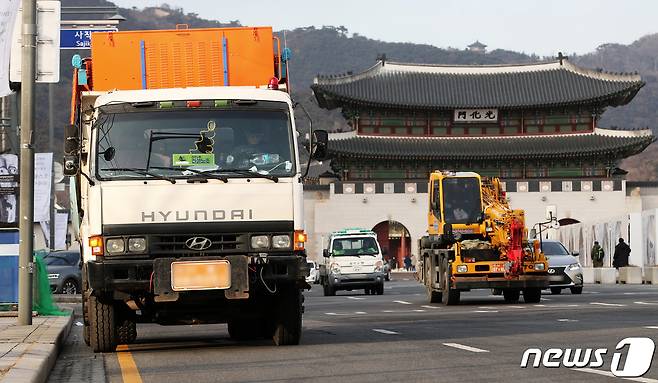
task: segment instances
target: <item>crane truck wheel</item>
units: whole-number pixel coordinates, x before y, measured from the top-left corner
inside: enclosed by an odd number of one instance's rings
[[[86,345],[90,347],[90,330],[89,325],[88,302],[87,304],[88,298],[86,298],[88,289],[88,284],[86,276],[86,267],[84,267],[82,274],[82,302],[83,324],[83,339]]]
[[[528,288],[523,290],[523,295],[525,304],[526,303],[539,303],[541,299],[541,289],[537,288]]]
[[[111,352],[115,351],[117,345],[117,341],[115,321],[115,308],[112,301],[105,301],[95,296],[88,297],[89,325],[90,345],[94,352]]]
[[[427,287],[427,293],[428,299],[430,303],[441,303],[442,301],[442,292],[433,290],[433,288],[429,287]]]
[[[520,290],[516,289],[503,289],[503,293],[504,299],[506,303],[518,303],[520,295]]]
[[[449,279],[450,281],[450,275],[449,266],[447,260],[444,260],[443,265],[444,271],[442,281],[442,300],[443,304],[448,305],[455,305],[459,304],[460,298],[460,291],[450,287]]]
[[[291,285],[288,289],[281,291],[281,295],[278,300],[277,317],[274,328],[272,339],[277,346],[290,345],[297,345],[300,343],[302,327],[302,295],[301,290]]]

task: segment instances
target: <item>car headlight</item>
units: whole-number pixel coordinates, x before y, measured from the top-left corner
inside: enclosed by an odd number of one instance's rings
[[[251,236],[251,245],[252,249],[261,249],[268,248],[269,246],[269,237],[265,235],[259,235],[255,236]]]
[[[569,270],[575,270],[581,268],[581,265],[578,263],[572,263],[574,264],[570,264],[567,268]]]
[[[276,249],[283,249],[290,248],[291,244],[291,240],[289,235],[276,235],[272,237],[272,247]]]
[[[60,276],[60,274],[52,273],[53,274],[48,274],[48,279],[58,279]]]
[[[106,249],[108,253],[108,254],[112,255],[117,254],[121,254],[125,252],[125,242],[123,238],[111,238],[113,239],[108,239],[106,243]]]
[[[456,269],[457,271],[457,273],[464,273],[468,272],[468,266],[466,265],[458,265]]]
[[[379,272],[382,271],[383,267],[383,263],[382,261],[378,261],[375,263],[374,270],[375,272]]]
[[[128,241],[128,250],[129,252],[133,252],[140,253],[145,251],[146,249],[146,239],[142,237],[136,237],[134,238],[129,238]]]
[[[544,271],[545,269],[545,264],[543,263],[535,263],[534,268],[535,270],[540,271]]]

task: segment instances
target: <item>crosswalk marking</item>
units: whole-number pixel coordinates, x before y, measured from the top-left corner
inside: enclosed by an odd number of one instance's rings
[[[400,300],[396,300],[392,302],[397,303],[408,305],[412,304],[412,303],[405,301]]]
[[[395,335],[399,334],[398,332],[382,329],[372,329],[373,331],[384,334],[389,335]]]
[[[469,346],[456,343],[443,343],[443,345],[459,349],[477,353],[487,353],[490,351],[486,350],[477,348]]]

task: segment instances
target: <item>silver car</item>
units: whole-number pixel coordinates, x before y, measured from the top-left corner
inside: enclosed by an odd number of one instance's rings
[[[569,288],[572,294],[581,294],[583,289],[583,278],[581,265],[576,257],[578,253],[570,253],[562,243],[556,240],[546,239],[542,239],[542,249],[548,260],[549,266],[548,270],[550,281],[550,289],[552,294],[560,294],[562,289]]]

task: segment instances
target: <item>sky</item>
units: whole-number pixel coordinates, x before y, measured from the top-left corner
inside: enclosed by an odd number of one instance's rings
[[[258,0],[111,0],[119,6],[128,8],[154,6],[166,3],[173,7],[196,13],[203,18],[223,21],[239,20],[243,25],[254,26],[271,25],[276,30],[310,26],[320,27],[324,25],[345,26],[349,31],[369,38],[392,42],[408,42],[433,45],[442,48],[452,47],[462,49],[477,39],[487,45],[489,50],[502,49],[553,57],[558,52],[582,54],[594,51],[599,45],[606,43],[629,44],[646,34],[658,33],[658,1],[652,0],[412,0],[328,0],[316,1],[286,0],[282,1]]]

